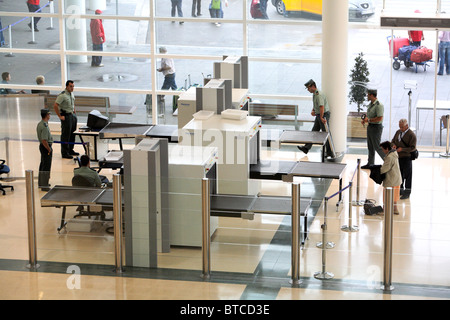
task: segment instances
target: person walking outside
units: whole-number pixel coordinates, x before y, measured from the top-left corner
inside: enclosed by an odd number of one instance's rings
[[[224,14],[223,15],[222,2],[221,0],[211,0],[210,7],[210,14],[211,18],[223,18]],[[221,23],[219,22],[215,22],[216,27],[220,27],[221,25]],[[225,0],[225,6],[228,6],[228,2],[229,1]]]
[[[183,17],[182,6],[182,0],[171,0],[172,5],[171,12],[171,16],[174,17],[175,17],[176,12],[178,13],[178,17]],[[181,21],[179,23],[180,25],[184,23],[185,22]]]
[[[322,131],[326,132],[325,124],[329,124],[330,114],[330,110],[328,102],[326,96],[322,92],[318,90],[315,82],[312,79],[304,84],[306,88],[309,92],[313,94],[313,108],[310,114],[315,118],[313,127],[311,131]],[[312,146],[310,143],[303,146],[298,146],[298,149],[302,151],[306,154],[308,153]],[[327,139],[326,148],[327,156],[331,156],[332,154],[331,148],[328,140]]]
[[[267,14],[267,4],[268,0],[261,0],[259,1],[260,5],[260,10],[262,15],[262,19],[269,19],[268,15]]]
[[[384,160],[385,155],[379,146],[383,129],[383,124],[382,126],[384,111],[384,107],[382,103],[377,99],[377,90],[373,89],[369,89],[367,93],[367,98],[370,103],[368,106],[366,117],[362,120],[362,124],[368,123],[367,130],[367,140],[368,156],[368,160],[367,164],[361,167],[361,169],[369,169],[375,162],[375,152],[377,152],[380,157]]]
[[[40,0],[27,0],[27,4],[29,12],[35,12],[39,10],[40,8]],[[35,32],[39,32],[37,25],[41,18],[39,17],[34,17],[34,30]],[[31,23],[32,22],[28,23],[29,28],[32,29],[32,27]]]
[[[176,91],[177,87],[175,80],[175,69],[174,60],[170,58],[162,58],[161,60],[161,64],[160,68],[157,69],[158,72],[162,72],[164,76],[164,81],[161,89],[164,90],[172,89]],[[167,49],[165,47],[161,47],[160,46],[159,51],[162,55],[167,53]]]
[[[448,31],[440,31],[439,34],[439,48],[438,46],[439,54],[439,66],[438,75],[443,75],[445,65],[446,73],[448,76],[450,73],[450,32]]]
[[[37,136],[40,143],[39,146],[40,156],[41,154],[40,161],[38,177],[38,184],[39,188],[43,191],[50,191],[50,186],[49,181],[52,162],[52,157],[53,153],[52,146],[54,140],[51,134],[48,124],[50,117],[51,112],[47,109],[41,109],[41,120],[38,124],[36,128]]]
[[[409,127],[407,119],[401,119],[399,122],[399,129],[395,134],[391,142],[393,148],[397,151],[399,164],[401,175],[400,195],[401,195],[400,199],[404,200],[409,198],[411,193],[412,183],[412,165],[411,152],[415,151],[416,149],[417,138],[415,134]]]
[[[103,51],[103,43],[105,43],[105,35],[104,28],[102,23],[102,19],[91,19],[90,26],[91,35],[93,46],[93,51]],[[92,56],[92,60],[91,65],[93,67],[103,67],[102,60],[102,56]],[[96,15],[100,15],[103,14],[101,10],[97,9],[95,12]]]
[[[192,17],[202,16],[201,15],[201,0],[193,0],[192,5]],[[197,14],[196,12],[197,10]]]
[[[397,203],[399,199],[401,179],[401,175],[399,166],[398,155],[395,149],[391,148],[391,144],[388,140],[379,145],[385,155],[383,164],[380,169],[380,174],[386,174],[382,184],[384,188],[391,187],[394,189],[394,214],[399,214]]]
[[[7,46],[7,42],[6,44],[5,39],[3,33],[3,29],[1,20],[1,16],[0,19],[0,47],[5,47]],[[6,31],[6,28],[5,29]]]
[[[76,152],[74,150],[75,135],[74,134],[77,128],[77,117],[75,111],[75,98],[73,93],[74,89],[74,82],[71,80],[66,80],[66,89],[58,95],[54,104],[54,109],[61,122],[61,152],[62,158],[73,159],[73,156],[77,156],[80,154]]]

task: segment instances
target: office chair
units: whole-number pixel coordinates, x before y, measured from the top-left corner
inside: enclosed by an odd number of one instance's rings
[[[447,119],[448,115],[443,115],[442,117],[441,115],[440,122],[440,145],[442,145],[442,131],[447,129]]]
[[[0,175],[2,174],[6,174],[10,172],[10,168],[6,165],[5,164],[5,160],[1,159],[0,160]],[[14,187],[10,185],[2,185],[0,182],[0,192],[1,190],[4,196],[6,193],[5,188],[10,188],[12,192],[14,189]]]

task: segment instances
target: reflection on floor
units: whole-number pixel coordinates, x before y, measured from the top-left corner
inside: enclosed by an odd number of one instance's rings
[[[335,247],[326,251],[326,271],[335,274],[333,279],[325,281],[314,279],[314,273],[322,270],[322,250],[315,245],[322,240],[323,208],[323,197],[335,194],[339,190],[338,182],[324,179],[299,179],[302,190],[318,190],[313,201],[318,210],[311,224],[309,237],[301,251],[300,271],[303,283],[295,288],[289,284],[291,268],[290,236],[290,216],[256,214],[254,220],[231,218],[220,218],[220,225],[212,239],[211,254],[212,272],[210,281],[201,279],[202,256],[200,248],[172,247],[170,253],[158,254],[158,269],[128,268],[119,277],[114,271],[114,238],[104,230],[111,222],[98,223],[97,229],[87,232],[55,231],[60,222],[61,208],[42,208],[37,204],[44,193],[36,188],[37,235],[38,261],[41,266],[36,273],[26,269],[28,254],[25,181],[21,180],[12,181],[16,190],[0,197],[0,283],[10,290],[1,290],[0,299],[405,299],[450,299],[450,219],[447,208],[447,199],[449,195],[450,161],[431,153],[421,153],[421,158],[414,162],[413,192],[410,199],[400,201],[400,215],[394,216],[393,273],[394,290],[389,295],[378,288],[383,280],[383,216],[365,216],[362,207],[348,204],[348,191],[343,192],[344,202],[336,207],[337,197],[329,199],[327,214],[327,240],[334,243]],[[69,184],[75,163],[59,157],[55,149],[51,181],[52,185]],[[382,204],[382,187],[370,181],[367,171],[362,170],[359,192],[361,200],[371,198]],[[311,152],[306,156],[297,152],[284,151],[263,153],[263,157],[304,161],[320,161],[320,152]],[[263,182],[262,195],[290,195],[290,183],[276,182]],[[358,157],[365,160],[365,156],[357,153],[344,155],[343,162],[348,164],[344,179],[344,187],[353,179]],[[358,232],[343,232],[340,227],[349,224],[351,213],[352,223],[360,228]],[[101,171],[110,178],[113,171]],[[73,274],[82,275],[74,281]],[[354,180],[353,201],[356,193]]]

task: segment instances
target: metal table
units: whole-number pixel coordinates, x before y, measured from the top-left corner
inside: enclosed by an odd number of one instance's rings
[[[325,162],[326,144],[329,136],[329,132],[309,131],[301,131],[287,130],[282,133],[279,139],[280,145],[293,145],[298,146],[310,143],[314,145],[322,145],[322,162]]]
[[[292,182],[294,177],[324,178],[327,179],[339,179],[339,189],[342,189],[342,175],[346,167],[346,164],[325,162],[326,163],[318,162],[296,161],[281,161],[261,162],[261,161],[256,164],[250,166],[250,179],[277,180],[282,180],[288,182]],[[339,204],[343,198],[341,192],[339,195]]]
[[[146,136],[150,137],[159,138],[167,138],[169,143],[177,143],[178,141],[178,126],[176,125],[154,125],[146,134]]]
[[[82,187],[66,186],[56,185],[42,197],[40,201],[41,203],[41,207],[63,207],[60,227],[56,228],[58,232],[63,229],[66,224],[65,220],[66,212],[66,207],[73,206],[85,206],[100,205],[109,207],[113,206],[113,189],[106,189],[90,187]]]
[[[238,217],[243,218],[252,217],[254,213],[267,214],[292,215],[292,197],[270,196],[238,195],[224,194],[211,194],[211,216]],[[303,228],[302,245],[305,241],[308,234],[308,226],[307,222],[308,216],[308,211],[312,202],[312,198],[300,198],[300,210],[299,214],[303,217]]]
[[[153,125],[143,124],[116,123],[115,123],[110,123],[102,129],[99,133],[99,137],[102,139],[119,139],[120,150],[123,150],[122,139],[131,138],[135,138],[141,136],[145,137],[147,132],[153,127]]]

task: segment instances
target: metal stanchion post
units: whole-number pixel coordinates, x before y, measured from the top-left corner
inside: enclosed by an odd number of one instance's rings
[[[352,183],[351,181],[349,184],[349,221],[348,225],[345,225],[341,227],[341,230],[347,232],[354,232],[359,231],[359,227],[355,225],[352,225]]]
[[[210,233],[210,182],[208,178],[203,178],[202,181],[202,276],[205,280],[210,277],[210,268],[211,264],[210,259],[210,240],[211,242]]]
[[[317,272],[313,275],[317,279],[323,280],[332,279],[334,276],[334,274],[326,271],[326,250],[334,247],[334,243],[330,243],[326,242],[326,231],[327,227],[326,220],[326,216],[328,204],[328,198],[324,198],[324,222],[321,227],[322,229],[322,241],[321,245],[322,251],[322,271]],[[324,247],[323,244],[327,244]],[[319,247],[319,243],[317,246]]]
[[[37,263],[37,256],[36,233],[35,210],[34,183],[33,172],[32,170],[26,170],[25,174],[26,176],[26,185],[27,207],[27,213],[28,235],[29,259],[29,263],[26,267],[30,269],[36,269],[41,266]]]
[[[357,159],[357,176],[356,195],[356,199],[357,200],[353,201],[352,205],[357,206],[362,206],[364,203],[364,201],[360,200],[360,183],[361,163],[361,159]]]
[[[322,234],[322,241],[317,243],[316,246],[316,247],[321,248],[323,247],[323,243],[326,243],[326,247],[327,249],[331,249],[335,247],[335,243],[333,242],[327,242],[326,239],[326,235],[324,231],[326,230],[327,226],[327,217],[328,199],[326,196],[324,199],[324,221],[321,227],[323,231]]]
[[[439,155],[442,157],[450,157],[449,151],[450,135],[450,123],[449,119],[450,115],[446,115],[447,127],[447,131],[446,148],[446,152]]]
[[[9,43],[9,48],[12,49],[12,27],[10,24],[8,27]],[[11,52],[9,52],[9,53],[4,56],[6,57],[14,57],[14,54]]]
[[[51,14],[55,13],[54,12],[54,6],[53,1],[50,1],[49,8],[51,9],[49,9]],[[53,18],[51,16],[50,21],[50,27],[47,28],[47,30],[54,30],[53,22]]]
[[[34,22],[34,17],[31,17],[31,28],[30,26],[32,33],[32,40],[27,43],[29,44],[37,44],[36,40],[35,42],[35,37]]]
[[[123,230],[122,205],[122,195],[121,176],[118,174],[113,174],[113,203],[114,225],[114,233],[115,255],[115,272],[120,273],[124,272],[123,267]]]
[[[393,211],[394,209],[393,188],[389,187],[384,189],[384,213],[385,217],[384,230],[384,261],[383,284],[380,288],[385,291],[389,291],[395,289],[392,285],[392,253],[393,231]]]
[[[291,224],[291,236],[292,240],[291,249],[291,278],[290,282],[293,286],[301,283],[300,276],[300,187],[298,183],[292,183],[292,195],[291,193],[292,201]]]

